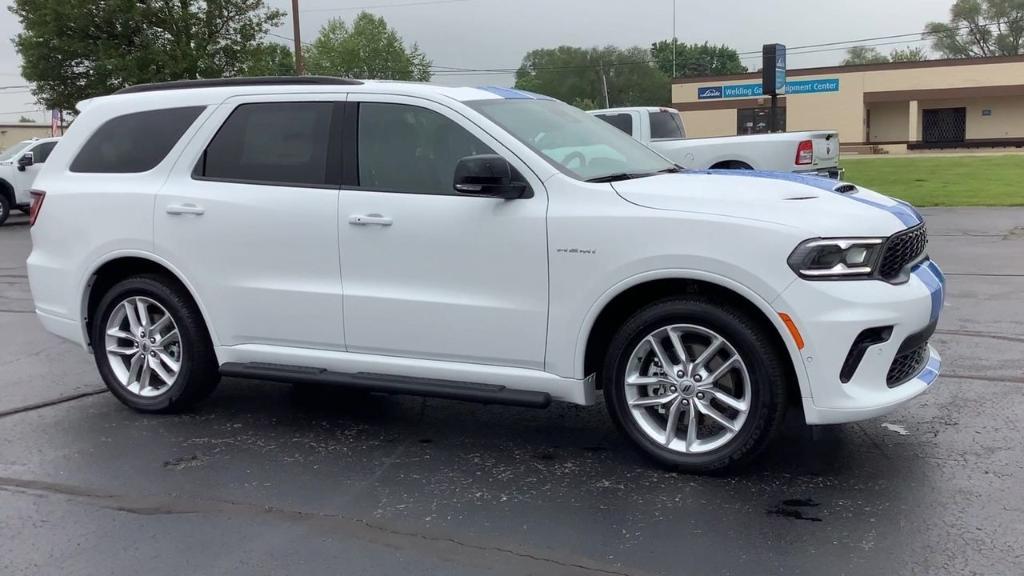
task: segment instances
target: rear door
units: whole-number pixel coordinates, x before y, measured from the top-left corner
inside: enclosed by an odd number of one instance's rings
[[[180,159],[157,199],[155,209],[155,250],[180,270],[203,302],[220,346],[250,344],[343,350],[341,281],[338,256],[337,221],[340,174],[340,131],[333,124],[345,96],[292,94],[227,100],[207,121]]]

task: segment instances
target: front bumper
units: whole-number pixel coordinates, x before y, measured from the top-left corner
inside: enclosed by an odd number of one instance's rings
[[[927,260],[915,266],[908,282],[896,286],[877,280],[853,281],[795,281],[775,302],[776,310],[790,314],[804,338],[805,346],[801,353],[807,376],[808,389],[804,391],[802,401],[807,424],[830,424],[856,421],[876,417],[894,410],[923,392],[934,382],[941,368],[941,358],[934,348],[927,346],[927,353],[909,377],[896,382],[887,382],[887,377],[902,344],[929,330],[938,320],[944,300],[944,278],[937,265]],[[843,382],[839,377],[854,342],[863,331],[881,327],[892,327],[887,341],[868,346],[850,380]]]

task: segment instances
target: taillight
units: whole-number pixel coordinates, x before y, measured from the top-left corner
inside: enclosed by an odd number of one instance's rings
[[[45,198],[46,192],[41,190],[30,190],[31,200],[32,198],[30,209],[30,226],[34,225],[42,208],[43,203]]]
[[[795,164],[800,165],[807,165],[812,164],[814,159],[813,142],[810,140],[804,140],[799,143],[796,155]]]

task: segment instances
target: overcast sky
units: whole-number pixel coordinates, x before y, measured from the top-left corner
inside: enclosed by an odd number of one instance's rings
[[[408,43],[417,42],[435,65],[463,68],[515,68],[529,49],[567,44],[585,46],[612,44],[621,46],[649,44],[672,36],[672,0],[435,0],[436,4],[391,6],[432,0],[299,0],[303,40],[313,40],[322,24],[332,17],[351,19],[362,7],[385,17]],[[792,46],[919,32],[927,21],[946,20],[953,0],[873,0],[817,2],[798,0],[755,2],[748,0],[677,0],[677,34],[681,42],[724,43],[742,52],[759,50],[763,43],[778,42]],[[20,23],[6,10],[12,0],[0,0],[0,36],[7,39],[0,47],[0,86],[25,85],[19,74],[20,60],[10,41],[20,30]],[[0,123],[16,121],[22,114],[43,122],[49,122],[26,88],[0,89]],[[435,75],[436,82],[454,85],[513,84],[512,74],[500,75]],[[837,64],[843,56],[842,50],[790,56],[789,68]],[[290,0],[268,0],[271,5],[290,11]],[[290,19],[274,32],[291,38]],[[745,58],[743,63],[752,69],[759,66],[759,56]],[[917,42],[910,45],[927,47],[928,42]],[[879,47],[886,52],[899,45]]]

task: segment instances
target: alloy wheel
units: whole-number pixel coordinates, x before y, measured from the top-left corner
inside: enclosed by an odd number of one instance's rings
[[[174,385],[180,372],[183,360],[181,335],[174,320],[165,308],[150,298],[136,296],[127,298],[118,304],[110,314],[106,326],[105,344],[108,363],[119,383],[129,392],[144,397],[154,397],[164,394]]]
[[[624,377],[626,399],[631,416],[645,435],[655,442],[673,451],[690,454],[706,453],[721,447],[734,438],[742,428],[751,409],[751,387],[749,374],[741,356],[727,340],[716,332],[700,326],[682,324],[659,328],[642,339],[630,356]]]

